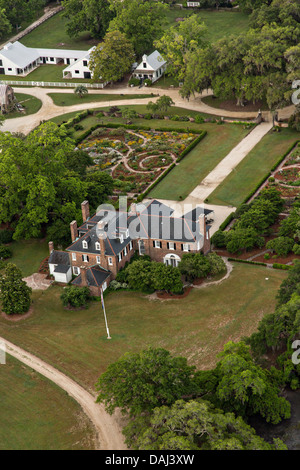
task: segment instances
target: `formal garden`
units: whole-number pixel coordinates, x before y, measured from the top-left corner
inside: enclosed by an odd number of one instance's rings
[[[176,163],[176,162],[187,148],[192,145],[199,135],[189,132],[184,133],[175,131],[167,132],[163,132],[150,129],[146,131],[140,130],[135,131],[126,129],[122,127],[115,129],[104,127],[99,127],[91,133],[89,137],[83,140],[78,146],[78,148],[88,153],[93,160],[94,164],[91,169],[95,168],[107,171],[111,174],[115,182],[115,194],[122,192],[138,195],[145,192],[149,186],[155,182],[162,174],[165,170],[170,169],[171,165]]]

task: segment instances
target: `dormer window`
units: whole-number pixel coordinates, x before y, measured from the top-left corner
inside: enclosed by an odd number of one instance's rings
[[[120,234],[120,243],[122,244],[124,242],[124,238],[123,234]]]
[[[82,244],[83,249],[88,249],[88,244],[86,240],[84,240],[83,239]]]
[[[101,243],[97,242],[95,244],[95,249],[98,251],[100,251],[100,244]]]

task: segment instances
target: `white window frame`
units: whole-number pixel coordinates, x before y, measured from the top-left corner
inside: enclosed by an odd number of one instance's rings
[[[124,250],[124,256],[128,255],[127,254],[127,247],[125,247]]]
[[[72,261],[76,261],[76,253],[72,253]]]
[[[96,256],[96,262],[97,264],[101,264],[101,260],[100,256]]]
[[[95,244],[95,249],[99,251],[101,250],[100,244],[101,243],[97,242]]]
[[[85,239],[84,241],[83,239],[82,244],[83,249],[88,249],[88,244]]]
[[[187,243],[183,243],[183,251],[188,252],[190,251],[190,245]]]
[[[88,258],[87,260],[88,255],[84,254],[82,255],[83,257],[83,262],[88,262]]]
[[[133,247],[132,241],[130,241],[129,246],[129,250],[131,251]]]
[[[156,240],[155,241],[155,248],[161,248],[161,242]]]
[[[169,242],[169,250],[175,250],[175,246],[174,242]]]
[[[120,252],[118,255],[118,261],[121,262],[122,258],[122,256]]]
[[[113,261],[112,257],[108,257],[108,265],[111,266],[113,265]]]
[[[73,274],[77,276],[80,274],[80,268],[76,266],[74,266],[73,269]]]

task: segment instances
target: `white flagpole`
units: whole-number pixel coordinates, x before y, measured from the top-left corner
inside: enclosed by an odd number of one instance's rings
[[[103,290],[101,287],[101,298],[102,306],[104,314],[105,323],[107,332],[107,339],[111,339],[110,335],[107,321],[105,308],[103,294]]]

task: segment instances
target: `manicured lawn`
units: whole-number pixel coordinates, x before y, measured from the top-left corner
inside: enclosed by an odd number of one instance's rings
[[[185,156],[181,162],[150,192],[149,197],[154,198],[174,200],[185,199],[191,192],[215,167],[247,134],[249,130],[244,129],[242,125],[228,124],[219,125],[218,124],[201,124],[202,129],[207,131],[207,134],[201,142]]]
[[[87,50],[99,42],[96,40],[92,40],[88,33],[81,33],[77,39],[71,38],[68,35],[66,31],[66,24],[68,20],[62,16],[62,13],[58,13],[35,29],[19,41],[27,47],[37,47],[37,45],[41,48],[67,49],[76,50]]]
[[[218,187],[207,199],[210,204],[232,205],[236,207],[241,204],[248,195],[264,177],[278,160],[299,137],[299,133],[287,128],[283,128],[279,133],[270,131],[255,147],[234,170]]]
[[[237,35],[245,31],[249,28],[249,16],[245,13],[234,11],[215,11],[199,9],[188,9],[172,8],[168,13],[168,23],[167,27],[172,26],[177,23],[174,21],[179,17],[187,17],[194,13],[198,14],[207,27],[207,39],[212,42],[214,42],[229,35]]]
[[[106,370],[107,366],[115,361],[127,351],[139,351],[150,346],[166,348],[173,354],[187,357],[190,363],[201,369],[214,367],[217,354],[230,339],[236,341],[244,335],[248,336],[255,330],[259,321],[265,314],[273,312],[275,307],[275,295],[281,283],[287,274],[283,271],[236,263],[230,278],[219,285],[200,289],[193,289],[186,298],[167,301],[149,300],[147,296],[137,292],[121,291],[105,295],[105,303],[111,340],[107,340],[101,301],[93,302],[87,310],[72,311],[63,309],[60,297],[62,286],[52,286],[46,291],[33,292],[34,311],[31,317],[18,322],[9,322],[0,316],[0,331],[2,336],[37,355],[61,370],[81,384],[93,391],[98,376]]]
[[[28,115],[38,112],[42,105],[42,101],[37,98],[31,95],[19,93],[15,93],[15,96],[18,101],[23,107],[25,109],[25,113],[21,113],[17,111],[12,112],[6,115],[5,114],[5,119],[9,119],[18,117],[22,117]]]
[[[49,95],[57,106],[69,106],[77,104],[87,103],[94,102],[122,100],[146,98],[151,98],[157,95],[145,94],[120,94],[122,95],[105,93],[97,94],[86,94],[81,98],[74,93],[49,93]]]
[[[6,359],[7,363],[0,366],[0,393],[1,397],[0,428],[0,450],[94,450],[94,428],[79,406],[75,401],[57,386],[12,357],[7,355]]]
[[[67,66],[63,64],[51,65],[45,64],[47,65],[42,65],[38,67],[26,76],[24,77],[18,76],[0,75],[0,80],[4,80],[19,81],[21,82],[26,81],[32,81],[39,82],[43,81],[48,82],[71,82],[78,83],[76,82],[85,83],[91,81],[87,79],[78,79],[74,80],[68,79],[63,79],[63,70]]]
[[[11,258],[6,261],[16,264],[21,270],[24,277],[26,277],[38,271],[40,265],[43,259],[47,257],[49,253],[48,249],[48,245],[45,240],[35,239],[30,240],[23,240],[16,242],[12,242],[9,246],[13,254],[12,258]]]

